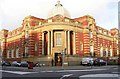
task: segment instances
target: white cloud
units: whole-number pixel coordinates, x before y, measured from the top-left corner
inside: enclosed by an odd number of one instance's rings
[[[4,28],[9,29],[11,30],[16,28],[20,26],[21,26],[22,21],[26,16],[31,15],[41,18],[47,18],[48,11],[52,8],[53,8],[56,3],[57,0],[1,0],[0,3],[1,3],[1,7],[0,11],[3,11],[1,10],[2,8],[4,13],[0,13],[0,14],[2,17],[2,21],[3,21],[2,25],[2,29]],[[75,18],[83,16],[87,14],[91,15],[96,19],[97,25],[99,25],[108,29],[116,27],[116,28],[118,27],[117,18],[117,4],[118,0],[113,0],[82,0],[84,1],[78,0],[60,0],[63,5],[70,13],[73,19],[74,18]]]

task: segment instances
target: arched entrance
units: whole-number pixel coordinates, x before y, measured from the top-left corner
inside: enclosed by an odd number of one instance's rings
[[[55,55],[55,66],[62,66],[62,57],[61,53],[55,53],[54,57]]]

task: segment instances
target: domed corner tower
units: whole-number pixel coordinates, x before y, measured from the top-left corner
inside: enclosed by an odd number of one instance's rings
[[[54,8],[51,9],[48,13],[48,18],[55,17],[53,16],[60,15],[64,17],[71,18],[69,11],[64,8],[62,4],[61,5],[59,0],[57,2],[57,3]]]

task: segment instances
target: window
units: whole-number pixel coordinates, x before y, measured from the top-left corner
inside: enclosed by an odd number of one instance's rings
[[[103,57],[103,47],[101,47],[100,50],[100,57]]]
[[[92,32],[90,32],[90,38],[92,38]]]
[[[109,36],[111,36],[111,33],[109,33]]]
[[[99,30],[100,33],[102,33],[102,30]]]
[[[35,43],[35,51],[37,51],[38,45],[39,44]]]
[[[7,54],[7,58],[9,58],[9,55],[10,51],[8,50]]]
[[[105,35],[107,35],[107,32],[104,32]]]
[[[108,57],[108,49],[106,47],[106,57]]]
[[[80,51],[83,51],[83,45],[84,44],[80,43]]]
[[[92,44],[90,47],[90,52],[93,57],[93,49],[94,51],[93,46]]]
[[[53,21],[52,20],[51,18],[49,21],[48,19],[48,23]]]
[[[103,47],[101,43],[100,48],[100,57],[103,57]]]
[[[13,48],[11,54],[12,52],[12,56],[10,57],[14,58],[14,50]]]
[[[16,58],[19,58],[19,48],[16,48]]]
[[[119,49],[117,49],[117,55],[119,55]]]
[[[25,47],[25,57],[28,53],[28,47]]]
[[[56,46],[61,46],[62,44],[62,38],[61,33],[56,33]]]
[[[69,22],[69,20],[67,19],[65,19],[65,22]]]
[[[110,55],[112,58],[112,49],[110,49]]]
[[[118,38],[116,41],[116,44],[118,44]]]
[[[26,31],[25,38],[28,39],[28,31]]]

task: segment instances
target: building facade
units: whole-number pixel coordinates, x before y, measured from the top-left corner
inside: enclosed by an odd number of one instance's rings
[[[117,58],[120,54],[120,43],[119,30],[115,28],[108,30],[96,25],[95,19],[92,16],[88,15],[72,19],[71,20],[70,15],[68,11],[64,8],[62,4],[61,5],[59,0],[54,8],[48,13],[48,18],[46,19],[39,18],[32,16],[31,15],[26,17],[23,21],[22,26],[11,31],[4,29],[0,31],[0,39],[2,60],[12,61],[16,61],[14,60],[21,61],[29,61],[43,63],[47,65],[51,65],[51,60],[53,59],[55,63],[53,64],[57,65],[61,65],[64,59],[64,62],[70,65],[75,65],[80,64],[81,58],[84,57],[88,57],[103,58],[107,57],[113,59]]]

